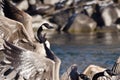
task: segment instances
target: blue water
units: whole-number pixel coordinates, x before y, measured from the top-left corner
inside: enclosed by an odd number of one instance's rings
[[[110,69],[113,65],[115,61],[120,55],[120,34],[119,32],[109,33],[111,32],[106,33],[102,33],[98,32],[100,33],[89,33],[73,34],[61,33],[63,34],[54,33],[56,34],[49,35],[49,40],[51,44],[51,48],[54,52],[61,60],[62,61],[61,66],[60,73],[61,73],[65,72],[68,67],[73,64],[77,64],[78,66],[78,71],[81,72],[88,66],[91,64],[94,64],[103,67],[108,68]]]

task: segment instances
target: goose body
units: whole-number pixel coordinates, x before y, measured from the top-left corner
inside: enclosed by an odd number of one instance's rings
[[[120,57],[119,57],[114,64],[111,70],[109,69],[107,69],[101,72],[97,73],[93,76],[92,80],[101,80],[105,78],[105,80],[120,80]]]

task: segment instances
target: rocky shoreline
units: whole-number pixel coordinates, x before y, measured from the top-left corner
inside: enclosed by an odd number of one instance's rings
[[[61,1],[57,0],[52,1],[48,0],[38,1],[40,0],[33,0],[35,1],[30,0],[26,1],[27,0],[16,1],[14,0],[13,4],[17,6],[20,10],[23,10],[31,15],[33,19],[32,21],[33,25],[31,25],[35,28],[38,28],[42,23],[47,22],[54,27],[55,27],[54,29],[58,31],[63,31],[72,33],[89,32],[97,32],[102,31],[119,32],[119,22],[120,24],[119,17],[120,17],[119,10],[120,12],[119,5],[119,1],[106,0],[100,1],[101,0],[96,1],[94,0],[88,1],[76,0],[70,1],[65,0]],[[22,8],[18,6],[20,6],[25,6]],[[24,8],[26,9],[23,9]]]

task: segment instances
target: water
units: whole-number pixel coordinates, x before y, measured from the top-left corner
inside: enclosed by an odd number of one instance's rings
[[[103,67],[111,69],[115,61],[120,55],[120,33],[118,32],[112,32],[114,33],[107,32],[105,33],[99,32],[97,33],[90,33],[72,34],[63,33],[61,34],[55,33],[51,35],[49,35],[49,40],[51,44],[51,48],[54,52],[61,60],[62,62],[60,72],[61,74],[66,71],[66,70],[69,66],[73,64],[77,64],[78,66],[78,71],[81,72],[88,66],[91,64],[94,64]]]

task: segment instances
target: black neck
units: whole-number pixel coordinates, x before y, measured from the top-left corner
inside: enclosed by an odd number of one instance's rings
[[[43,37],[42,32],[43,30],[41,25],[37,32],[37,36],[40,43],[44,43],[46,40],[44,36]]]
[[[104,76],[104,72],[98,72],[100,73],[96,73],[93,77],[92,80],[97,80],[97,78]]]

